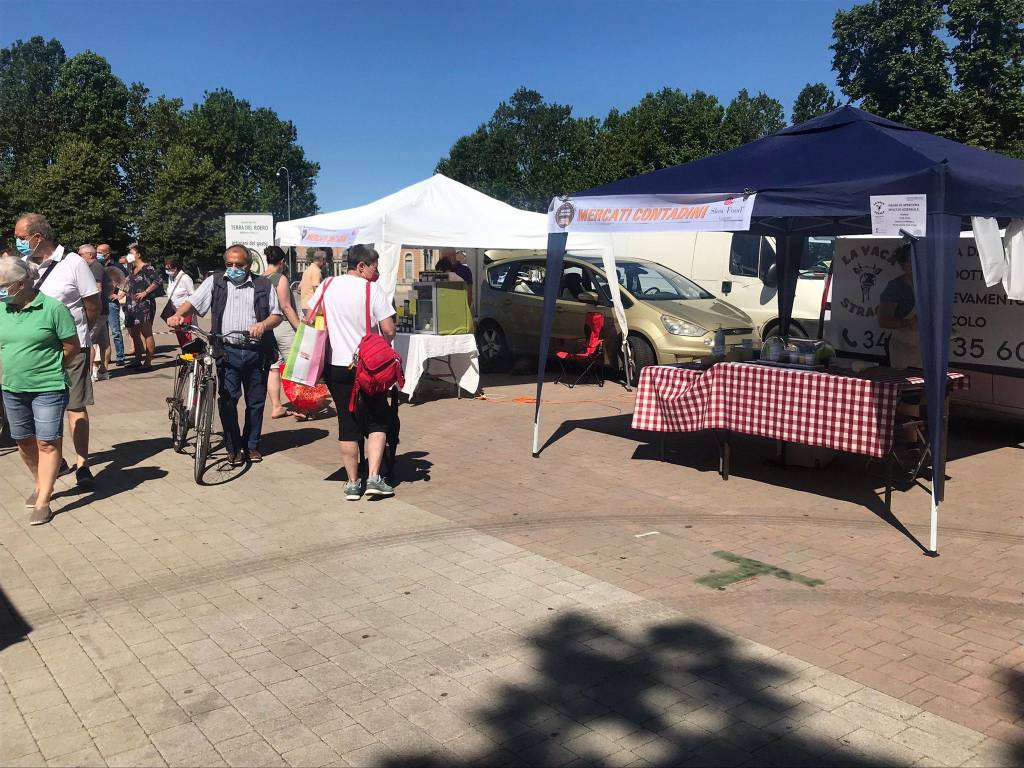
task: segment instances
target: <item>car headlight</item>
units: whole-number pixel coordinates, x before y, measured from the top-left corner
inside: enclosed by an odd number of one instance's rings
[[[661,320],[666,330],[673,335],[693,337],[700,337],[705,335],[708,331],[704,328],[694,323],[688,322],[676,317],[667,315],[662,315]]]

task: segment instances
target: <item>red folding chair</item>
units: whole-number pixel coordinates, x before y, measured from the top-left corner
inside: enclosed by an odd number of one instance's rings
[[[584,324],[584,338],[576,341],[576,352],[564,351],[555,352],[562,371],[556,383],[562,383],[563,377],[570,388],[578,384],[592,371],[596,377],[596,383],[603,388],[604,380],[604,358],[605,352],[602,333],[605,320],[603,313],[593,311],[586,314]],[[583,370],[575,380],[570,383],[571,375],[567,367],[574,363],[584,364]]]

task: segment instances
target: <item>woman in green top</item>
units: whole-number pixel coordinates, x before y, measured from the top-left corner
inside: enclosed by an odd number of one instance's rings
[[[68,399],[65,367],[80,350],[78,335],[70,310],[62,303],[35,290],[29,264],[15,256],[0,257],[0,363],[3,369],[3,401],[12,437],[16,441],[22,458],[35,479],[35,489],[26,500],[26,507],[33,509],[29,524],[40,525],[49,522],[53,514],[49,504],[61,459],[63,418]]]

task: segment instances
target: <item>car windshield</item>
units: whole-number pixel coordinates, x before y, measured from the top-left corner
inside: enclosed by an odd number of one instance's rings
[[[650,262],[638,262],[624,261],[617,263],[616,269],[619,284],[633,295],[646,301],[673,301],[703,299],[713,299],[714,296],[683,276],[661,265]]]
[[[829,271],[833,257],[835,237],[813,236],[808,238],[807,249],[801,257],[800,278],[823,278]]]

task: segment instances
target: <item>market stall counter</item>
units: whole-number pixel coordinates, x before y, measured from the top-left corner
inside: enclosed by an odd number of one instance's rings
[[[662,433],[714,430],[723,434],[721,445],[721,473],[724,480],[729,478],[731,448],[728,434],[735,432],[791,443],[883,458],[892,450],[898,402],[909,394],[924,392],[924,379],[917,373],[877,367],[857,373],[847,369],[801,370],[754,362],[750,363],[719,363],[707,368],[693,365],[647,367],[641,372],[632,424],[634,429]],[[950,388],[966,389],[969,381],[962,373],[948,373],[947,402]]]
[[[412,400],[421,377],[425,374],[450,380],[456,385],[460,399],[463,390],[473,395],[477,393],[480,381],[479,358],[476,340],[473,334],[459,334],[441,335],[422,333],[396,333],[394,347],[404,361],[405,384],[402,391]]]

